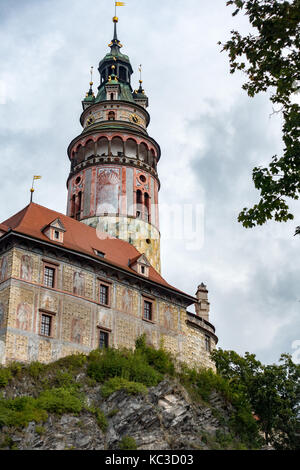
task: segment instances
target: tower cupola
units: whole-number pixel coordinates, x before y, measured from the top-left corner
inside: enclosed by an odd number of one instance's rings
[[[136,103],[145,108],[147,108],[149,105],[149,100],[145,93],[144,89],[142,87],[142,80],[140,80],[140,84],[139,89],[134,91],[133,94],[133,98]]]
[[[100,76],[100,85],[98,89],[99,91],[96,98],[96,102],[102,101],[105,97],[105,86],[108,81],[111,81],[112,76],[115,75],[118,79],[120,86],[120,98],[127,101],[133,101],[131,83],[131,75],[134,73],[128,56],[121,53],[121,49],[123,46],[117,36],[117,29],[118,17],[113,17],[114,27],[114,36],[109,45],[111,51],[100,61],[98,69]]]
[[[91,75],[90,88],[82,102],[83,110],[87,109],[90,106],[95,102],[95,96],[93,90],[93,67],[91,67]]]

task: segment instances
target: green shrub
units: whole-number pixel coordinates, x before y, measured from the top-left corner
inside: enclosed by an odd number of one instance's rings
[[[76,354],[72,355],[61,358],[54,363],[48,365],[47,367],[49,371],[54,370],[67,370],[70,372],[75,372],[81,369],[86,364],[87,360],[87,356],[83,354]]]
[[[139,382],[147,386],[155,386],[162,380],[163,376],[147,363],[145,356],[139,351],[134,352],[125,350],[106,349],[98,353],[94,352],[90,355],[87,373],[91,378],[101,383],[110,378],[117,377],[121,377],[130,381]]]
[[[10,400],[6,400],[0,397],[0,428],[4,426],[13,427],[21,429],[28,426],[29,422],[33,421],[37,423],[42,421],[46,421],[48,416],[45,410],[39,408],[37,400],[31,397],[23,397]]]
[[[135,344],[136,346],[136,351],[139,351],[145,358],[148,364],[153,367],[159,372],[163,374],[168,374],[172,376],[174,375],[175,371],[174,361],[170,353],[166,352],[163,348],[157,349],[159,350],[153,348],[146,345],[146,339],[145,334],[137,339]]]
[[[83,408],[83,400],[77,397],[73,391],[63,388],[52,388],[54,389],[46,390],[41,393],[37,400],[39,407],[44,410],[61,415],[65,413],[71,413],[78,414]]]
[[[99,409],[96,410],[96,415],[97,423],[100,429],[105,433],[107,430],[108,426],[108,422],[106,417],[103,412]]]
[[[58,370],[55,375],[51,381],[54,387],[63,388],[76,388],[79,386],[76,383],[72,374],[63,370]]]
[[[120,442],[119,445],[119,450],[137,450],[137,445],[135,439],[129,436],[124,436]]]
[[[113,409],[108,413],[107,417],[109,418],[112,418],[117,415],[120,411],[120,410],[116,408],[117,409]]]
[[[37,361],[36,361],[29,364],[26,369],[28,372],[28,373],[32,378],[37,379],[41,376],[42,372],[44,372],[46,368],[47,367],[43,364]]]
[[[120,377],[115,377],[108,380],[103,386],[101,390],[102,396],[106,398],[116,391],[119,390],[125,390],[127,394],[132,395],[143,394],[143,395],[147,394],[147,390],[146,386],[141,383],[126,380]]]
[[[35,431],[38,435],[42,436],[41,435],[45,434],[46,430],[43,426],[37,426],[35,427]]]
[[[8,367],[10,370],[13,376],[18,377],[20,377],[23,367],[22,364],[14,361],[15,362],[11,362]]]
[[[0,368],[0,388],[2,388],[6,387],[12,378],[12,374],[10,370],[6,368]]]

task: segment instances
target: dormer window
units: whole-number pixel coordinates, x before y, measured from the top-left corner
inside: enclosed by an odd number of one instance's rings
[[[145,277],[149,277],[149,269],[151,265],[150,264],[148,260],[144,254],[143,254],[132,260],[129,260],[129,266],[135,271],[139,274]]]
[[[44,228],[42,231],[49,239],[58,243],[63,243],[64,241],[64,235],[66,231],[66,230],[63,224],[60,219],[56,219]]]
[[[101,258],[105,258],[105,253],[100,251],[96,249],[94,249],[94,253],[99,257]]]

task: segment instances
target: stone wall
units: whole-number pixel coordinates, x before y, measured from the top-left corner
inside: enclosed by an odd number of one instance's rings
[[[154,294],[143,289],[142,283],[132,285],[126,280],[120,280],[103,272],[99,272],[90,266],[39,254],[20,248],[13,248],[5,255],[6,261],[0,258],[0,267],[4,266],[2,280],[0,284],[0,363],[7,363],[15,360],[25,362],[33,361],[50,362],[64,356],[75,353],[84,353],[98,348],[100,330],[109,332],[109,346],[134,348],[136,338],[145,332],[148,343],[156,347],[163,346],[177,357],[181,362],[208,367],[214,367],[205,348],[205,333],[187,325],[187,311],[173,299],[163,298],[158,288]],[[43,271],[45,262],[52,263],[56,270],[56,285],[54,289],[43,286]],[[51,337],[42,336],[40,328],[41,317],[43,313],[51,316],[52,322]],[[100,304],[100,282],[106,282],[110,290],[110,304],[106,306]],[[143,300],[152,301],[152,321],[143,320]],[[212,339],[212,349],[216,345]]]

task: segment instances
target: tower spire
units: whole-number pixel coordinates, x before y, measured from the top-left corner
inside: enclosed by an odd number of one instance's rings
[[[113,54],[114,50],[116,53],[122,46],[122,45],[118,39],[117,34],[117,25],[118,21],[117,12],[117,7],[120,6],[125,6],[125,3],[123,2],[115,2],[115,16],[113,17],[114,29],[114,36],[112,41],[109,45],[109,48],[110,46]]]

